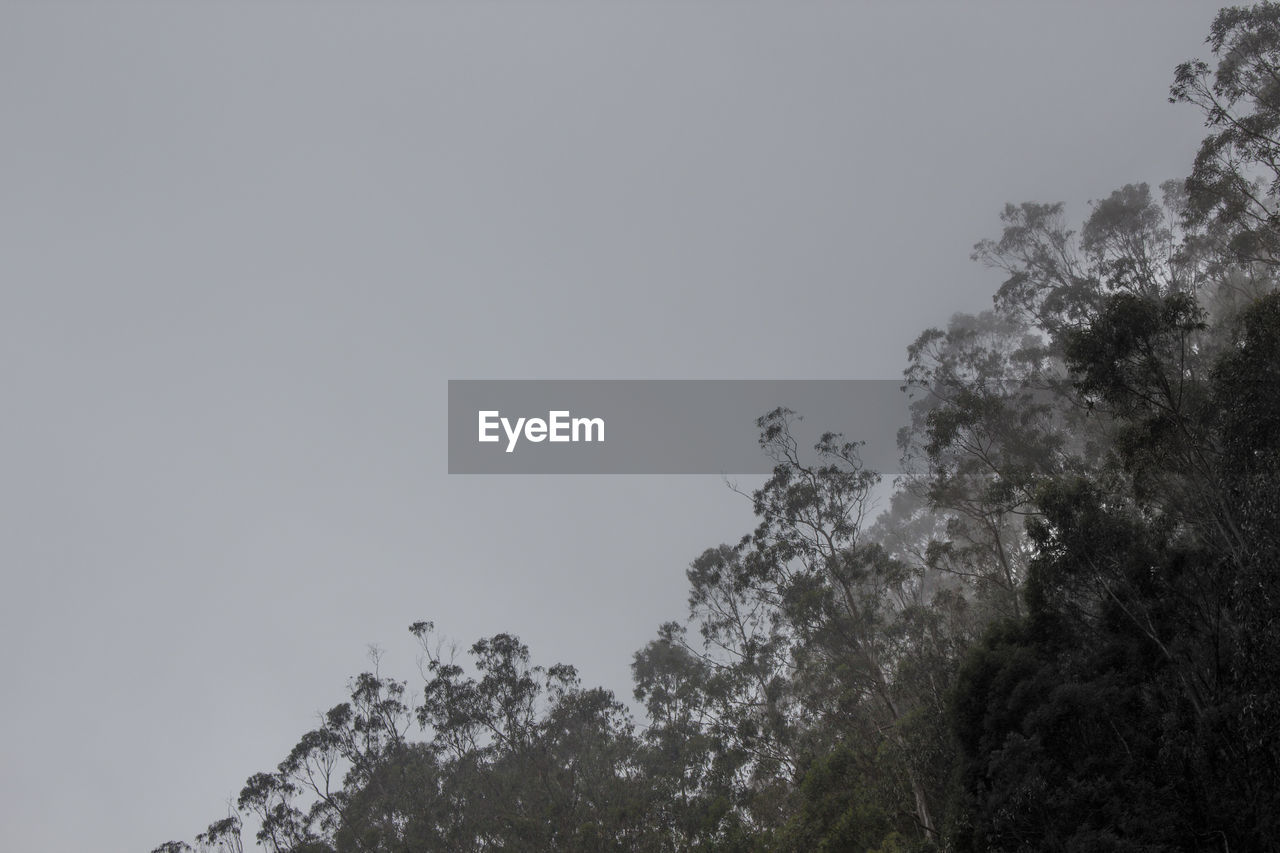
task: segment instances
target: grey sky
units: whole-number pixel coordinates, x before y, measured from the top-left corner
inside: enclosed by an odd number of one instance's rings
[[[540,662],[575,662],[586,680],[628,693],[630,656],[663,620],[684,615],[684,566],[702,549],[746,532],[750,508],[715,478],[449,478],[444,471],[447,378],[866,378],[898,376],[906,343],[956,310],[983,310],[999,278],[967,260],[973,242],[994,234],[1004,201],[1065,199],[1078,220],[1087,202],[1124,183],[1185,174],[1202,130],[1198,114],[1164,102],[1174,64],[1203,50],[1215,3],[697,3],[6,3],[0,7],[0,623],[4,691],[0,705],[0,847],[9,850],[140,850],[203,829],[251,772],[273,767],[363,666],[366,643],[387,647],[386,670],[413,674],[411,621],[427,618],[464,644],[503,629],[522,635]]]

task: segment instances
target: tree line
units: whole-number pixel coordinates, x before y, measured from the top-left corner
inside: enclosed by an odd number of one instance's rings
[[[990,309],[926,331],[908,348],[904,384],[913,415],[898,437],[904,464],[887,509],[873,518],[869,498],[881,477],[861,464],[858,443],[829,432],[810,451],[792,437],[796,414],[780,408],[759,419],[761,449],[776,463],[771,477],[751,495],[757,526],[738,542],[710,548],[690,564],[688,618],[665,624],[631,662],[640,721],[606,689],[583,687],[571,665],[538,666],[518,638],[501,633],[451,655],[427,621],[410,626],[422,649],[421,685],[368,671],[277,766],[251,776],[227,814],[189,842],[169,841],[152,852],[244,850],[246,833],[271,853],[374,851],[851,851],[857,853],[948,851],[1280,851],[1280,154],[1280,5],[1222,9],[1206,39],[1214,60],[1178,66],[1169,99],[1202,110],[1208,133],[1185,180],[1124,186],[1094,205],[1079,230],[1068,228],[1062,204],[1007,205],[999,236],[976,244],[974,258],[1003,275]]]

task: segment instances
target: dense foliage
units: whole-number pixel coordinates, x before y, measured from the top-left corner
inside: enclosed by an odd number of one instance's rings
[[[251,776],[229,814],[195,839],[198,849],[241,851],[247,830],[269,851],[893,851],[1256,851],[1280,849],[1280,207],[1280,5],[1221,11],[1207,40],[1218,63],[1190,62],[1177,69],[1171,99],[1202,107],[1210,131],[1187,181],[1123,187],[1095,205],[1078,233],[1065,227],[1062,204],[1007,206],[1000,237],[977,244],[975,258],[1005,274],[990,310],[927,331],[909,348],[904,390],[912,397],[912,421],[901,433],[904,468],[887,511],[870,519],[868,497],[880,478],[862,466],[857,444],[828,433],[810,453],[793,439],[794,413],[780,409],[760,418],[761,446],[777,466],[753,498],[758,527],[739,542],[708,549],[689,567],[689,618],[664,625],[631,663],[642,725],[608,691],[583,688],[571,666],[537,667],[517,638],[502,634],[472,645],[469,665],[443,653],[429,622],[411,626],[423,646],[423,687],[366,672],[275,769]]]

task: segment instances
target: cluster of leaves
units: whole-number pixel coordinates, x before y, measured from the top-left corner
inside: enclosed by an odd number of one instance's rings
[[[195,839],[199,849],[240,852],[246,824],[271,852],[536,850],[601,851],[1187,851],[1280,849],[1280,380],[1280,5],[1221,11],[1208,38],[1218,64],[1188,63],[1177,70],[1171,98],[1203,108],[1210,131],[1188,181],[1126,186],[1095,204],[1079,233],[1066,228],[1062,205],[1007,206],[1000,238],[978,243],[974,258],[1006,274],[991,310],[924,332],[909,349],[905,383],[913,416],[899,436],[905,466],[886,511],[872,519],[869,500],[880,479],[862,465],[857,444],[830,433],[804,453],[792,434],[797,415],[782,408],[759,419],[761,449],[775,461],[772,477],[751,495],[758,526],[739,542],[708,549],[689,566],[689,618],[664,625],[631,663],[642,727],[608,691],[582,688],[571,666],[534,667],[528,649],[508,634],[475,643],[468,668],[433,644],[430,623],[411,626],[422,644],[424,686],[415,700],[404,683],[367,672],[275,770],[252,776],[229,814]],[[193,849],[170,841],[161,852]]]

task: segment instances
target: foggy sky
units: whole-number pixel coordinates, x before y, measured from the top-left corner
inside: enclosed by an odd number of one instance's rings
[[[1066,200],[1072,222],[1120,184],[1185,175],[1204,128],[1194,109],[1165,103],[1174,64],[1198,55],[1217,3],[679,3],[335,2],[310,3],[0,4],[0,652],[5,680],[0,703],[0,847],[9,850],[141,850],[203,830],[252,772],[273,768],[362,668],[369,643],[387,649],[382,668],[419,690],[408,623],[427,618],[462,645],[501,630],[520,634],[541,664],[565,661],[629,699],[629,659],[662,622],[685,614],[684,568],[700,551],[748,531],[751,508],[715,477],[451,477],[446,474],[445,407],[448,378],[895,378],[904,366],[904,348],[923,328],[987,306],[1000,277],[967,260],[973,242],[995,234],[1004,202]]]

